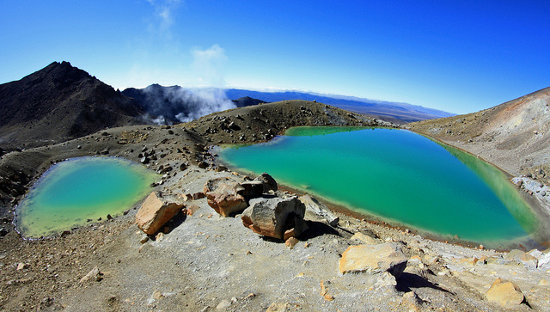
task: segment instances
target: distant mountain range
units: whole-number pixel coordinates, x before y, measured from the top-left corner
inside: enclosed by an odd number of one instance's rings
[[[373,100],[354,97],[334,95],[323,95],[319,94],[293,91],[277,92],[266,92],[238,89],[225,89],[226,96],[230,99],[235,99],[247,96],[269,102],[274,102],[288,100],[302,100],[315,101],[335,106],[347,110],[359,113],[377,116],[383,119],[401,123],[405,123],[429,119],[454,116],[454,114],[434,109],[403,103]]]
[[[241,89],[227,89],[205,88],[199,89],[185,88],[178,86],[161,86],[156,83],[142,89],[129,88],[122,91],[123,94],[136,100],[149,115],[151,120],[157,123],[173,123],[189,121],[210,113],[234,107],[240,107],[269,102],[275,102],[289,100],[298,100],[315,101],[362,114],[366,114],[397,123],[405,123],[429,119],[453,116],[453,114],[434,109],[403,103],[380,101],[352,97],[323,95],[311,93],[291,91],[283,92],[265,92]]]
[[[399,123],[449,116],[452,114],[436,110],[402,103],[386,102],[349,97],[324,95],[302,92],[263,92],[250,90],[205,88],[183,88],[179,86],[166,87],[154,84],[142,89],[130,88],[120,92],[67,62],[54,62],[44,68],[19,80],[0,85],[0,148],[8,149],[38,146],[61,142],[112,127],[136,124],[169,124],[189,121],[211,113],[236,107],[240,107],[287,100],[304,100],[315,101],[335,106],[352,111]]]

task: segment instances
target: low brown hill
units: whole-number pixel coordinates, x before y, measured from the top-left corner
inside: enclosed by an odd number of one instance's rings
[[[84,71],[72,66],[67,62],[54,62],[44,68],[17,81],[0,85],[0,148],[9,149],[44,145],[59,142],[93,133],[104,128],[139,123],[142,113],[140,107],[131,100],[109,86]]]
[[[550,176],[548,168],[550,164],[550,88],[546,88],[491,108],[479,112],[439,119],[416,122],[409,125],[412,130],[434,137],[453,144],[493,162],[512,174],[531,173],[547,180]]]
[[[204,140],[206,144],[248,143],[262,141],[266,141],[283,132],[290,127],[303,126],[381,126],[396,127],[392,123],[361,114],[351,112],[332,106],[316,102],[299,100],[291,100],[236,108],[211,114],[181,125],[181,126],[191,130]]]

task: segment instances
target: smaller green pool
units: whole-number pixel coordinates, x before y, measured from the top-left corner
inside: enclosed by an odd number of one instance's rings
[[[90,219],[106,218],[107,214],[116,215],[130,208],[150,191],[150,184],[156,179],[156,174],[139,165],[126,160],[110,157],[81,157],[67,160],[51,167],[36,183],[21,203],[17,206],[15,219],[18,230],[25,237],[34,238],[51,235],[61,231],[71,229],[72,227],[85,224]]]

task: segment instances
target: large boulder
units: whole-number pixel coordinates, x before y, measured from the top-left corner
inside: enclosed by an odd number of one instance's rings
[[[173,199],[162,197],[160,193],[152,192],[145,200],[136,215],[136,222],[138,227],[145,233],[149,235],[153,235],[159,231],[165,224],[180,212],[184,205],[173,201]]]
[[[243,213],[242,217],[243,225],[251,229],[256,233],[261,235],[278,239],[286,239],[299,236],[308,228],[303,219],[305,212],[305,206],[300,202],[296,196],[286,198],[276,197],[263,197],[250,200],[250,205]]]
[[[335,228],[339,222],[339,217],[335,216],[325,205],[316,199],[308,195],[299,196],[299,200],[305,205],[306,209],[306,214],[315,218],[320,218],[326,220],[327,223]]]
[[[351,246],[343,253],[339,263],[339,271],[343,274],[348,273],[368,271],[374,273],[379,273],[387,271],[397,278],[398,278],[405,268],[408,259],[403,253],[400,244],[388,242],[374,245],[361,245]]]
[[[232,214],[240,212],[248,206],[246,198],[243,195],[246,189],[237,182],[228,178],[217,178],[212,180],[207,181],[204,188],[204,192],[206,195],[208,204],[219,214],[225,217],[229,216]]]
[[[524,301],[524,296],[519,287],[510,281],[502,280],[498,277],[493,283],[489,290],[487,291],[486,296],[489,301],[497,303],[503,307],[507,307],[512,308],[520,304]]]

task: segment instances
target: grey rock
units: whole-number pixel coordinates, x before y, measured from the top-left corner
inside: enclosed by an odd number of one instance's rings
[[[303,219],[305,212],[305,206],[299,201],[297,197],[293,196],[288,198],[274,197],[268,198],[264,197],[251,199],[249,203],[249,207],[243,212],[242,219],[244,226],[251,229],[259,235],[285,240],[292,236],[299,236],[308,228]]]
[[[339,217],[336,216],[322,203],[308,195],[299,196],[299,200],[305,205],[306,209],[306,214],[313,215],[320,218],[325,219],[330,226],[335,227],[337,226],[339,222]]]

